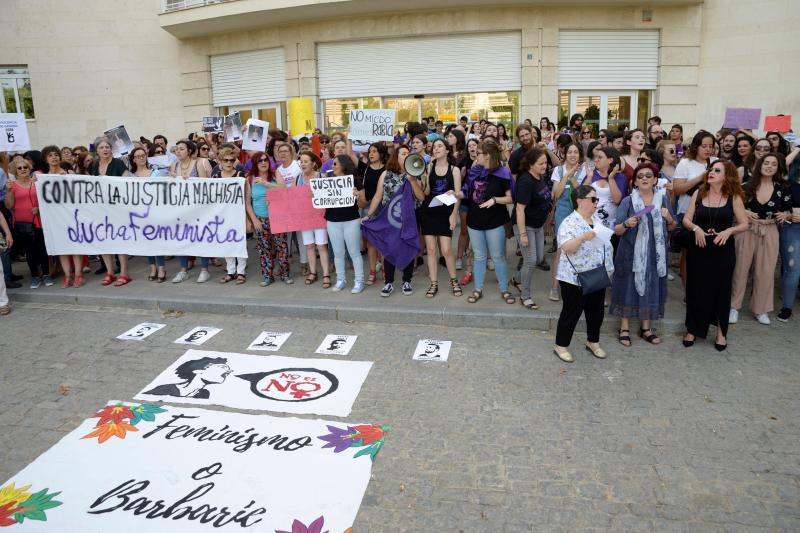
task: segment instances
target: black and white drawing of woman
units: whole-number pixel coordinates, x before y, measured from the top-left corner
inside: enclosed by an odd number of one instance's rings
[[[210,391],[205,387],[209,385],[223,383],[232,370],[227,364],[227,358],[218,358],[204,357],[199,359],[184,362],[176,368],[175,373],[183,382],[167,384],[157,386],[144,394],[184,397],[206,399],[210,398]]]

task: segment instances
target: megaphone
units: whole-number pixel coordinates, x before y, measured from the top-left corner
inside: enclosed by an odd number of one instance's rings
[[[409,154],[406,158],[404,164],[404,169],[407,174],[414,177],[418,177],[422,175],[425,171],[426,164],[424,159],[421,155],[417,154]]]

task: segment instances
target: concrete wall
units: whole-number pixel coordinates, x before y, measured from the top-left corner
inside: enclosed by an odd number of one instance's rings
[[[104,130],[124,122],[131,136],[165,134],[171,141],[184,134],[183,99],[181,86],[180,42],[159,27],[157,17],[160,7],[160,0],[82,0],[78,2],[36,0],[3,0],[0,27],[3,43],[0,47],[0,65],[27,65],[30,73],[36,119],[28,123],[33,148],[49,144],[87,144]]]

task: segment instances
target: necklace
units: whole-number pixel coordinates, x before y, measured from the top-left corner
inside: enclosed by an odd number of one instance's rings
[[[716,225],[716,221],[723,201],[724,195],[720,192],[718,197],[717,204],[714,208],[713,205],[709,205],[707,209],[712,210],[710,218],[710,227],[708,231],[709,235],[717,235]],[[712,194],[711,196],[712,191],[709,190],[708,198],[709,204],[713,204]]]
[[[191,159],[185,167],[182,163],[179,164],[181,172],[181,175],[184,176],[188,172],[192,162],[191,163]]]

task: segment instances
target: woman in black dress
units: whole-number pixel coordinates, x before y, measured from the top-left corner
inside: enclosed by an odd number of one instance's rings
[[[693,195],[683,219],[683,226],[692,232],[694,239],[687,251],[686,321],[687,332],[683,339],[684,346],[691,347],[697,337],[705,339],[710,325],[717,325],[715,347],[719,352],[726,348],[733,273],[736,261],[733,235],[747,231],[748,220],[743,201],[744,195],[736,168],[731,162],[717,160],[703,176],[698,189]]]
[[[455,260],[452,248],[452,234],[457,222],[461,192],[461,177],[459,169],[450,163],[451,147],[444,139],[435,139],[432,144],[433,158],[428,168],[427,179],[423,180],[423,191],[426,197],[419,211],[421,232],[425,240],[427,251],[427,265],[431,282],[425,297],[432,298],[438,293],[438,262],[437,245],[446,265],[450,280],[451,289],[454,296],[462,296],[462,290],[456,276]],[[431,202],[438,196],[443,194],[451,196],[455,203],[447,206],[437,199],[437,205],[431,206]]]

